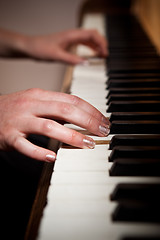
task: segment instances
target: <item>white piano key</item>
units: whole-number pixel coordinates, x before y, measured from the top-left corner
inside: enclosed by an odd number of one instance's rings
[[[77,185],[73,184],[69,185],[70,184],[58,185],[53,183],[50,187],[49,190],[48,195],[51,197],[48,199],[53,199],[58,202],[63,201],[85,202],[86,201],[107,201],[110,193],[113,191],[114,187],[114,185],[97,185],[99,184],[92,185],[94,184],[86,185]],[[53,200],[48,200],[51,201],[50,205],[54,204],[53,203]]]
[[[108,172],[105,170],[104,170],[100,172],[96,171],[96,172],[91,171],[89,172],[63,172],[65,171],[54,172],[51,179],[51,185],[54,183],[58,185],[68,185],[66,184],[72,185],[72,184],[84,186],[83,185],[95,184],[96,185],[104,184],[103,185],[108,183]]]
[[[52,189],[52,184],[61,185],[80,185],[83,189],[83,186],[88,185],[100,185],[115,186],[119,183],[160,183],[160,182],[159,178],[155,177],[110,177],[108,171],[108,169],[106,170],[103,169],[103,171],[89,171],[84,172],[82,171],[76,172],[58,171],[53,173],[51,180],[51,187]]]
[[[66,217],[66,216],[62,217],[58,215],[56,218],[57,219],[50,217],[48,224],[41,224],[41,228],[43,229],[44,228],[41,235],[41,239],[54,239],[59,240],[68,239],[72,240],[74,239],[78,240],[82,239],[86,240],[90,239],[94,240],[98,239],[102,240],[101,235],[102,234],[101,227],[101,223],[104,222],[104,217],[102,222],[102,216],[101,218],[95,217],[84,217],[81,215],[70,216],[70,215]],[[92,208],[90,204],[86,205],[85,203],[85,208],[83,204],[78,205],[83,207],[83,209],[86,209],[86,213],[90,213],[89,209]],[[107,225],[108,227],[108,223],[105,218],[106,227]],[[44,232],[46,229],[47,233],[45,235]],[[54,227],[55,231],[52,231]],[[99,229],[98,231],[94,229]],[[75,208],[78,209],[78,206]],[[67,209],[67,204],[66,207]],[[73,209],[72,207],[71,210]]]
[[[71,92],[78,91],[78,90],[82,92],[86,90],[91,91],[91,88],[93,91],[96,86],[97,91],[98,93],[98,90],[106,93],[105,90],[105,85],[106,84],[95,81],[92,82],[91,80],[85,79],[85,81],[86,82],[82,83],[80,81],[75,83],[75,81],[73,81],[73,87],[71,88]]]
[[[100,73],[101,75],[97,77],[98,72],[97,72],[95,77],[94,70],[92,74],[88,72],[93,69],[91,69],[87,71],[88,73],[88,77],[87,75],[81,76],[75,76],[76,71],[79,71],[77,70],[82,71],[83,69],[84,68],[80,68],[78,64],[75,68],[74,72],[72,73],[74,74],[73,77],[72,81],[77,84],[78,83],[86,84],[86,79],[87,81],[87,83],[92,83],[90,84],[94,83],[93,84],[95,83],[102,84],[106,83],[107,79],[106,75],[105,77],[105,71],[102,76],[102,73]]]
[[[105,33],[104,28],[105,30],[104,23],[104,15],[102,14],[97,13],[93,14],[86,14],[84,19],[83,20],[83,27],[86,29],[96,29],[98,30],[100,34],[105,35]],[[78,46],[77,50],[77,54],[81,56],[93,56],[95,55],[94,51],[87,47],[83,45],[79,45],[81,46]]]
[[[88,240],[90,239],[95,240],[102,240],[111,239],[113,240],[122,239],[122,237],[127,235],[132,236],[157,236],[159,233],[159,229],[158,225],[144,224],[138,224],[129,223],[117,224],[111,223],[111,220],[106,217],[81,217],[77,216],[73,217],[68,217],[61,217],[53,218],[53,220],[51,216],[47,224],[45,221],[42,225],[41,223],[42,232],[40,238],[41,239],[49,240],[53,239],[60,240],[83,240],[81,239]]]
[[[84,18],[83,19],[82,26],[86,29],[96,28],[100,33],[100,34],[105,35],[105,30],[104,32],[105,27],[105,24],[104,15],[100,13],[88,13],[90,14],[85,14]]]
[[[91,64],[87,67],[81,65],[77,65],[73,71],[73,79],[80,78],[89,78],[96,79],[94,78],[101,79],[107,79],[106,75],[106,71],[104,71],[104,62],[102,62],[101,65],[96,66]]]
[[[134,223],[116,223],[112,222],[110,216],[114,209],[116,204],[114,203],[110,203],[107,199],[103,201],[102,200],[100,205],[98,201],[82,201],[77,199],[77,201],[53,201],[50,208],[46,208],[44,212],[44,218],[47,214],[48,222],[42,220],[41,226],[41,230],[40,239],[61,239],[59,240],[68,239],[82,239],[82,238],[86,240],[91,239],[101,239],[99,240],[114,239],[112,240],[118,239],[125,234],[135,234],[143,236],[143,234],[156,235],[159,231],[158,225],[149,224],[145,224],[139,223],[138,225]]]
[[[107,151],[107,146],[103,145],[97,145],[94,150],[92,149],[63,149],[61,148],[57,155],[57,161],[56,159],[54,170],[55,172],[60,171],[103,171],[107,166],[107,161],[110,150]],[[103,153],[106,152],[106,154]]]
[[[106,79],[100,78],[96,79],[98,78],[90,78],[92,77],[85,78],[81,77],[81,78],[77,80],[78,79],[73,79],[73,87],[72,85],[71,90],[76,84],[76,88],[79,84],[80,88],[82,86],[83,89],[83,86],[89,85],[90,86],[98,86],[96,87],[101,86],[105,86]]]
[[[97,82],[97,80],[95,81],[91,79],[86,79],[88,78],[84,79],[82,80],[84,81],[74,81],[73,79],[73,84],[71,90],[71,91],[78,90],[77,88],[81,88],[80,89],[78,89],[82,91],[86,89],[86,87],[92,87],[92,90],[94,90],[94,87],[98,88],[100,90],[105,91],[105,79],[103,82],[99,80]]]
[[[87,91],[87,89],[84,91],[80,91],[78,90],[73,92],[72,90],[71,94],[72,92],[72,95],[80,96],[82,99],[83,97],[94,100],[95,98],[104,105],[105,104],[106,104],[107,100],[107,98],[105,102],[104,100],[106,96],[106,94],[103,90],[101,95],[98,88],[98,92],[94,91],[93,95],[91,94],[91,90]],[[88,91],[88,95],[87,93]]]

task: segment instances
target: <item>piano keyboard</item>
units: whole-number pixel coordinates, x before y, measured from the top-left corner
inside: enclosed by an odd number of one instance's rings
[[[128,16],[123,17],[115,16],[109,16],[106,24],[104,15],[86,15],[82,27],[91,28],[96,26],[103,35],[107,25],[110,56],[107,61],[107,66],[105,59],[93,58],[89,58],[89,64],[85,66],[81,65],[76,66],[73,71],[71,93],[80,97],[91,103],[111,120],[111,127],[109,137],[101,137],[93,136],[83,129],[71,124],[66,124],[67,127],[75,129],[90,136],[96,141],[96,145],[95,149],[79,149],[62,144],[58,152],[54,168],[48,193],[47,202],[43,215],[38,236],[38,240],[109,240],[160,239],[160,209],[159,205],[160,177],[160,114],[159,110],[160,102],[160,89],[159,85],[160,69],[160,62],[155,50],[142,30],[136,21],[134,17]],[[78,50],[80,54],[90,54],[87,49],[81,47]],[[135,35],[130,33],[131,29]]]

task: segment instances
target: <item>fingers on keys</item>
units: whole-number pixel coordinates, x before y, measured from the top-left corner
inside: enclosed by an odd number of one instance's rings
[[[104,116],[98,110],[88,103],[78,97],[66,94],[58,93],[51,92],[42,90],[33,90],[26,92],[32,96],[32,101],[30,101],[28,112],[24,113],[23,123],[19,125],[19,129],[14,135],[15,137],[11,144],[16,149],[26,155],[32,158],[43,161],[53,162],[56,158],[56,154],[50,150],[42,148],[33,144],[24,137],[27,136],[31,133],[37,134],[44,135],[50,138],[56,139],[61,142],[74,146],[81,148],[89,148],[91,149],[95,147],[95,141],[90,137],[86,136],[79,132],[61,125],[57,120],[63,120],[74,124],[86,129],[93,134],[100,136],[107,136],[109,133],[109,120]]]

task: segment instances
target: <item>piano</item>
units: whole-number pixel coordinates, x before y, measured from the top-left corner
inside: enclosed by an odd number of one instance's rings
[[[106,60],[91,56],[92,52],[81,46],[76,50],[78,54],[89,55],[89,64],[76,66],[69,69],[70,81],[65,84],[65,91],[69,89],[70,93],[79,96],[92,104],[109,117],[111,122],[110,133],[107,137],[98,137],[92,135],[84,129],[71,124],[66,124],[67,127],[75,129],[92,137],[96,142],[96,149],[80,149],[60,143],[57,148],[57,159],[54,165],[46,163],[43,172],[32,211],[25,239],[49,240],[53,239],[58,240],[153,240],[160,239],[160,122],[160,57],[157,49],[143,28],[137,16],[131,13],[125,5],[122,11],[111,11],[106,14],[106,8],[101,12],[84,13],[81,23],[82,28],[96,28],[108,38],[109,48],[109,55]]]

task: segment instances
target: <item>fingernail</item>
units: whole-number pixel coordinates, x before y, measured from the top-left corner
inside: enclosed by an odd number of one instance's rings
[[[55,155],[47,154],[46,157],[46,161],[48,162],[52,162],[56,160],[56,156]]]
[[[90,148],[91,149],[95,148],[95,143],[93,139],[89,138],[84,138],[83,141],[85,149],[86,148]]]
[[[99,128],[100,133],[104,135],[105,136],[107,136],[108,135],[110,131],[109,128],[108,128],[104,126],[100,125]]]

